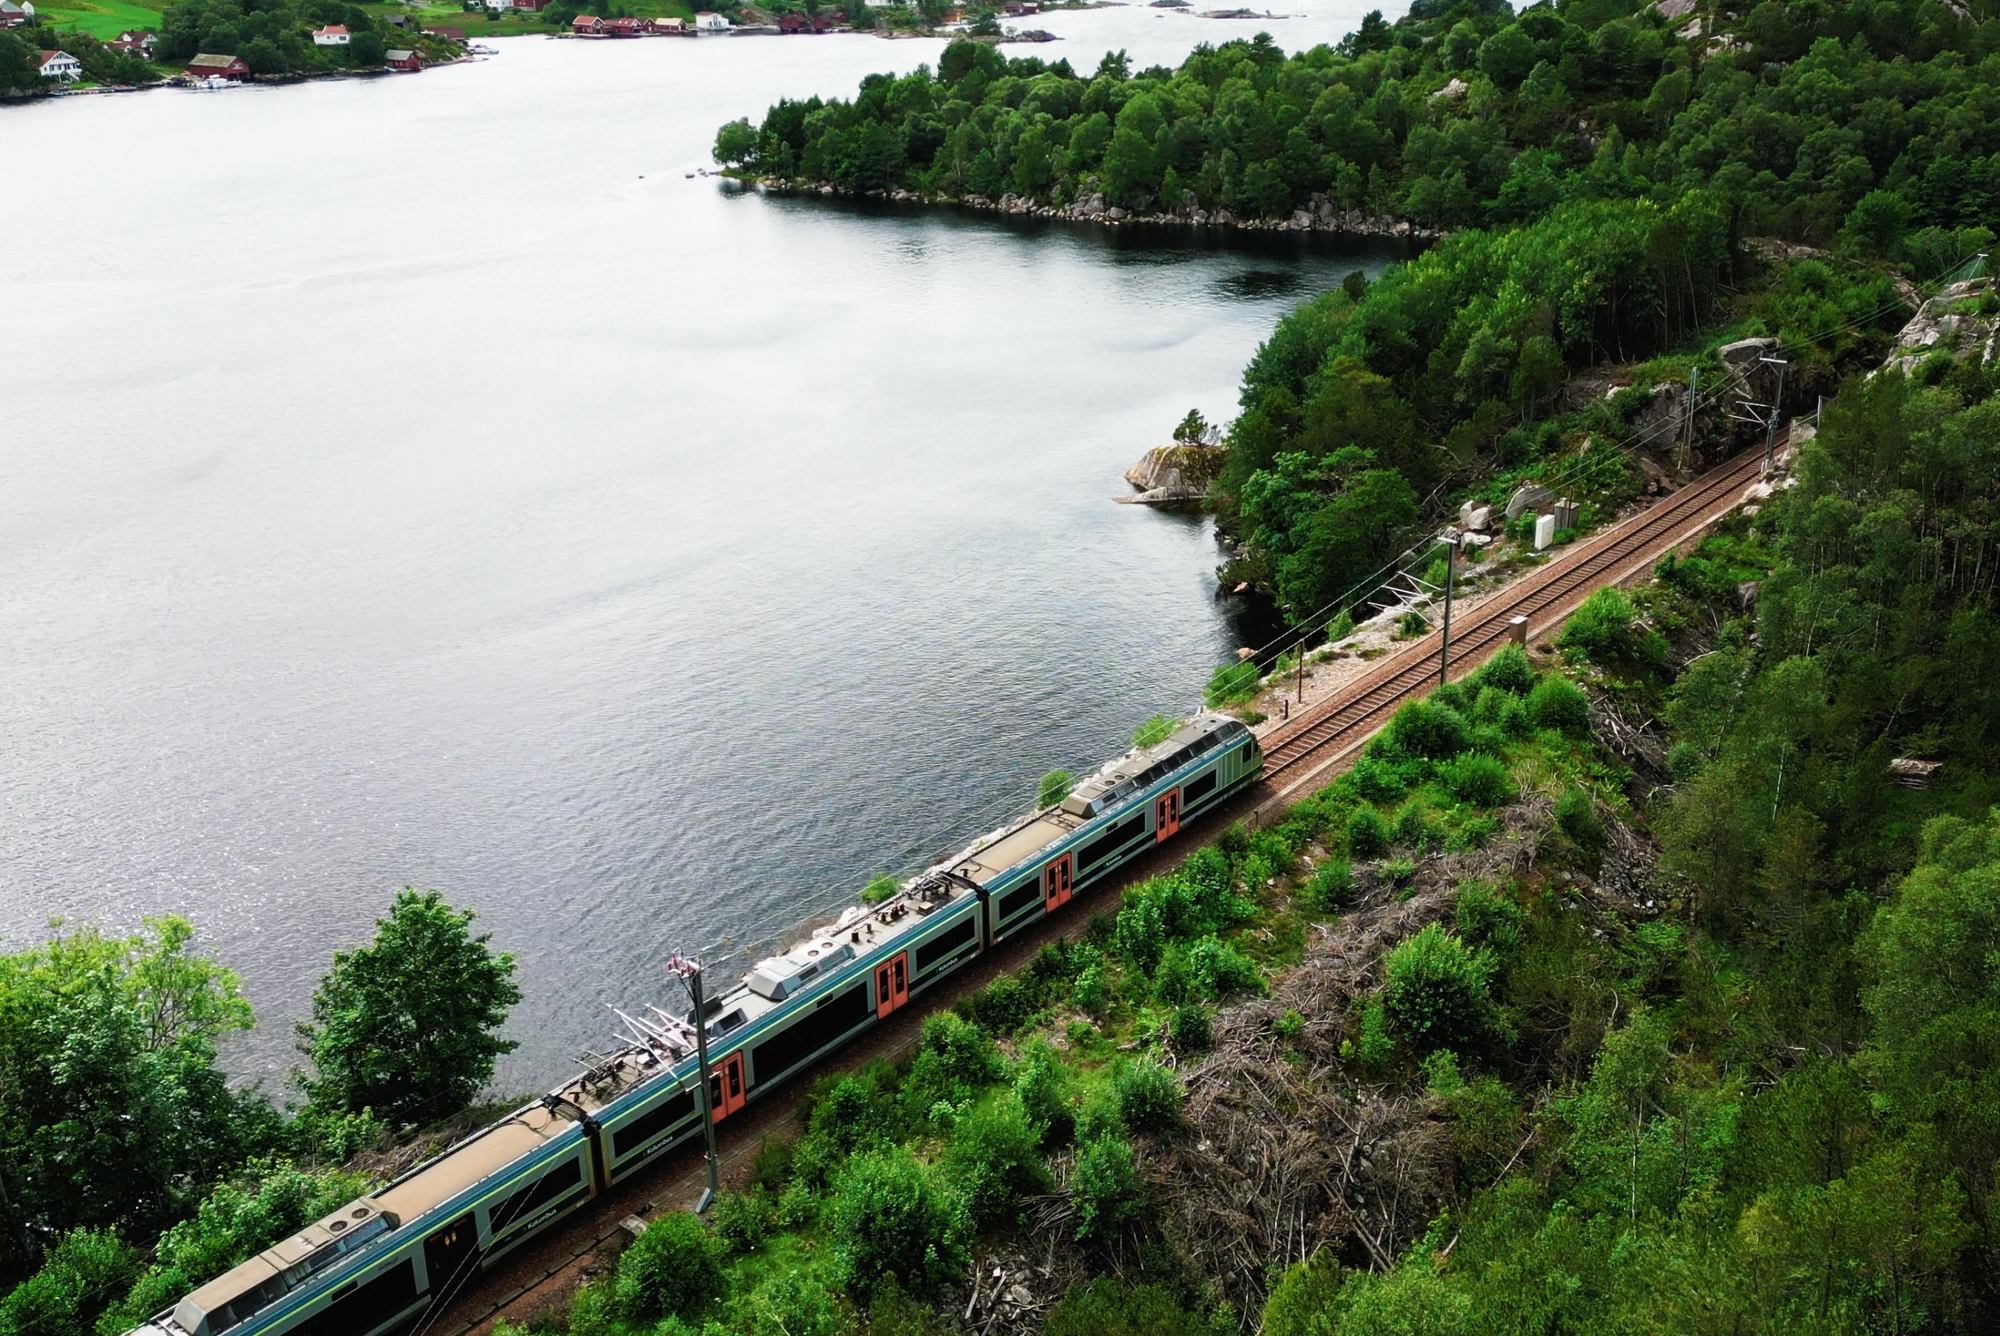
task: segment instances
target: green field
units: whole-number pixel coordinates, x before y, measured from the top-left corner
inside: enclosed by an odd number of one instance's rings
[[[157,32],[162,24],[159,10],[119,0],[58,0],[38,7],[38,12],[45,22],[58,29],[82,31],[101,40],[109,40],[130,29],[148,29]]]

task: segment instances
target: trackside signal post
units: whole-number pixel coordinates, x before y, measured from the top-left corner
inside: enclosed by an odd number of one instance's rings
[[[677,952],[669,962],[668,971],[680,978],[689,991],[693,1009],[692,1018],[696,1041],[699,1089],[698,1106],[701,1112],[706,1142],[706,1187],[695,1208],[697,1214],[704,1213],[714,1201],[719,1189],[718,1156],[713,1113],[711,1106],[712,1091],[701,966],[698,960],[684,959]]]

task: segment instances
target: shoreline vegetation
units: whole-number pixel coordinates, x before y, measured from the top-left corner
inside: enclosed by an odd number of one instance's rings
[[[1008,191],[996,199],[977,194],[929,194],[915,189],[857,190],[822,181],[816,182],[724,172],[749,188],[785,195],[839,196],[969,209],[1106,225],[1191,225],[1267,231],[1321,231],[1345,235],[1432,241],[1444,234],[1420,226],[1407,219],[1379,216],[1356,210],[1338,210],[1326,195],[1314,195],[1302,209],[1285,218],[1239,217],[1222,207],[1212,212],[1189,200],[1173,212],[1136,213],[1109,203],[1102,190],[1066,205],[1038,203],[1031,197]]]
[[[180,0],[157,11],[122,0],[54,0],[23,25],[0,29],[0,102],[170,86],[199,77],[186,66],[198,54],[241,57],[247,69],[228,78],[243,83],[274,85],[328,78],[371,77],[409,71],[385,63],[389,49],[413,49],[426,67],[470,62],[480,42],[506,37],[534,35],[588,41],[659,37],[861,34],[885,38],[932,37],[994,45],[1059,41],[1047,32],[1002,27],[999,0],[969,0],[953,8],[943,0],[903,0],[888,9],[872,9],[862,0],[766,0],[727,8],[731,27],[718,34],[698,34],[696,0],[549,0],[540,10],[449,5],[441,0],[247,0]],[[574,19],[591,15],[604,19],[676,19],[686,26],[678,31],[573,32]],[[82,76],[73,82],[41,77],[38,52],[64,51],[83,64]],[[1030,11],[1102,8],[1109,0],[1049,0]],[[334,24],[346,29],[339,43],[322,45],[314,40],[315,28]],[[783,25],[802,19],[795,34]]]

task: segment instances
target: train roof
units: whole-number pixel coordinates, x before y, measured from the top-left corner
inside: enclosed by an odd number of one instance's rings
[[[1136,748],[1112,760],[1081,782],[1061,804],[1041,811],[978,842],[960,855],[952,870],[985,887],[1095,817],[1113,810],[1148,786],[1203,753],[1228,744],[1250,731],[1240,722],[1222,715],[1203,714],[1174,731],[1166,740],[1145,749]]]
[[[299,1287],[315,1274],[324,1271],[397,1226],[398,1216],[377,1199],[364,1197],[351,1202],[201,1286],[181,1300],[172,1311],[173,1324],[191,1336],[220,1336]]]
[[[470,1187],[527,1156],[578,1125],[544,1106],[531,1104],[441,1156],[417,1167],[377,1194],[377,1201],[398,1219],[413,1220],[442,1205]]]

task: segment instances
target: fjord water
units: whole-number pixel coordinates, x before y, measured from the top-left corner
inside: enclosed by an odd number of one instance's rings
[[[126,932],[148,914],[183,912],[246,982],[262,1023],[228,1055],[241,1075],[277,1080],[292,1059],[288,1032],[333,950],[363,942],[398,886],[441,887],[521,962],[506,1089],[547,1083],[610,1032],[605,1006],[674,1001],[660,963],[676,947],[740,960],[850,897],[871,872],[912,867],[1023,808],[1041,771],[1095,764],[1150,712],[1185,712],[1242,633],[1213,594],[1214,540],[1206,522],[1111,504],[1124,469],[1192,407],[1226,418],[1243,363],[1285,307],[1390,253],[1328,244],[1082,228],[738,194],[697,176],[717,123],[788,95],[849,93],[862,74],[935,62],[940,43],[850,37],[589,43],[515,39],[494,60],[407,77],[206,94],[164,91],[0,109],[0,743],[0,937],[17,949],[58,916]],[[1044,15],[1063,43],[1011,49],[1092,69],[1106,48],[1128,48],[1137,68],[1258,29],[1144,8]],[[1360,18],[1352,3],[1265,25],[1285,47],[1334,40]]]

